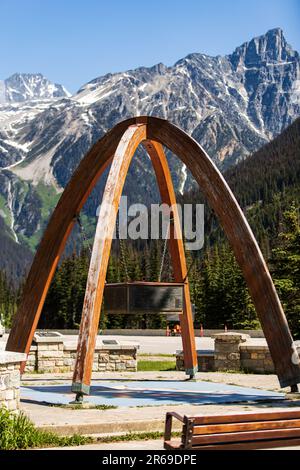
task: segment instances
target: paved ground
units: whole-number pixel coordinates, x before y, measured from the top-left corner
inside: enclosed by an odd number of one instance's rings
[[[168,405],[164,403],[159,406],[128,407],[122,406],[110,410],[88,409],[75,410],[54,406],[49,406],[39,400],[35,401],[27,396],[26,400],[22,401],[21,408],[33,421],[39,428],[53,430],[62,435],[69,435],[74,433],[107,435],[118,432],[122,433],[150,431],[162,431],[164,426],[164,419],[167,411],[174,410],[181,414],[198,415],[233,413],[262,409],[285,409],[290,406],[300,408],[300,401],[278,401],[259,403],[248,402],[234,403],[222,403],[216,401],[210,404],[192,405],[188,399],[186,403]],[[205,381],[208,388],[210,383],[217,384],[218,390],[226,390],[223,384],[251,388],[259,390],[281,391],[276,375],[264,375],[229,373],[210,372],[197,374],[197,380]],[[169,380],[178,381],[185,385],[183,372],[143,372],[133,373],[107,372],[107,373],[93,373],[93,379],[110,382],[114,381],[118,384],[134,380],[137,386],[146,387],[145,381]],[[121,341],[136,342],[140,344],[140,354],[174,354],[177,349],[181,349],[181,337],[161,337],[113,336]],[[24,374],[22,383],[24,387],[36,388],[40,386],[53,387],[71,385],[71,373],[65,374]],[[98,444],[76,447],[75,449],[115,450],[136,449],[155,450],[162,449],[162,440],[154,441],[143,441],[123,442],[111,444]],[[196,338],[197,349],[204,350],[213,350],[213,338]],[[250,339],[254,344],[265,344],[265,339]],[[76,343],[77,336],[68,336],[66,342]],[[0,350],[5,346],[6,338],[0,338]],[[106,337],[99,336],[98,341]],[[204,385],[199,384],[199,388]]]
[[[273,374],[254,374],[215,372],[198,372],[196,376],[198,380],[209,382],[221,383],[268,390],[281,391],[277,376]],[[139,372],[93,372],[93,380],[131,380],[138,381],[164,379],[178,380],[182,381],[187,377],[184,372],[178,371],[171,371],[152,372],[143,371]],[[68,381],[71,387],[72,373],[54,374],[47,373],[43,374],[29,374],[27,373],[23,375],[22,385],[41,385],[45,384],[54,385]]]
[[[75,447],[54,448],[45,450],[88,450],[99,451],[112,450],[116,451],[123,450],[133,450],[131,451],[140,450],[163,450],[163,440],[148,440],[144,441],[117,442],[113,444],[93,444]],[[294,446],[296,447],[290,447],[276,448],[271,450],[300,450],[300,447]]]
[[[139,407],[168,405],[170,406],[184,404],[198,405],[235,402],[275,400],[284,398],[284,394],[271,391],[265,391],[247,387],[202,381],[186,381],[170,379],[164,380],[165,379],[142,381],[126,381],[122,380],[94,380],[88,398],[88,402],[95,405],[110,405],[120,407]],[[21,398],[28,400],[39,402],[43,401],[52,404],[68,405],[74,399],[74,395],[70,390],[70,383],[66,383],[37,385],[33,384],[30,386],[21,387]]]
[[[163,440],[146,440],[144,441],[137,441],[121,442],[111,443],[93,444],[74,447],[68,447],[45,449],[46,450],[92,450],[97,451],[112,450],[116,451],[121,450],[130,450],[134,451],[139,450],[164,450],[163,445]]]
[[[127,407],[121,406],[115,409],[108,410],[90,409],[72,409],[46,405],[40,402],[26,401],[21,401],[21,408],[32,420],[40,428],[54,431],[62,435],[69,435],[74,433],[98,435],[102,436],[120,433],[155,431],[163,431],[166,411],[175,410],[180,414],[194,415],[227,414],[258,410],[278,410],[293,407],[300,409],[300,401],[277,400],[270,402],[259,402],[223,403],[217,402],[212,404],[194,405],[190,403],[154,406],[136,407]],[[198,380],[203,380],[207,383],[216,384],[224,389],[223,384],[255,388],[259,390],[267,390],[280,391],[276,375],[264,375],[210,372],[212,373],[197,373]],[[106,379],[110,381],[124,381],[135,380],[135,384],[144,383],[146,379],[150,381],[159,380],[182,380],[185,375],[181,372],[151,372],[121,373],[111,372],[106,374],[94,373],[94,379]],[[138,449],[149,450],[158,450],[163,448],[162,440],[150,440],[146,441],[130,441],[124,442],[92,444],[73,448],[77,450],[134,450]],[[68,380],[71,384],[71,374],[26,374],[23,378],[23,386],[56,385],[64,383]],[[187,382],[181,382],[184,386]],[[180,429],[176,425],[174,429]]]
[[[135,432],[144,432],[163,431],[165,415],[167,411],[175,411],[181,414],[192,415],[231,414],[235,414],[241,412],[258,410],[264,410],[268,411],[285,409],[293,404],[300,410],[300,401],[292,403],[277,402],[273,403],[251,403],[202,405],[181,405],[134,408],[119,407],[118,409],[105,410],[89,409],[75,410],[64,408],[44,406],[40,404],[30,403],[22,403],[21,407],[37,426],[43,429],[52,430],[62,435],[70,435],[75,433],[108,435],[118,432],[126,433]],[[176,422],[175,428],[179,429]]]
[[[166,410],[175,409],[180,413],[192,414],[231,413],[240,410],[245,411],[260,408],[279,408],[299,404],[296,402],[278,402],[256,404],[252,402],[236,404],[222,403],[216,401],[212,404],[198,405],[193,405],[189,403],[168,405],[137,407],[127,407],[121,406],[115,409],[107,410],[88,409],[74,410],[66,408],[45,406],[45,404],[29,400],[21,402],[21,407],[39,427],[54,429],[58,432],[71,434],[75,432],[88,433],[100,433],[162,430]],[[233,374],[221,373],[197,373],[198,380],[204,380],[209,388],[209,382],[219,384],[217,388],[225,390],[222,384],[243,386],[263,390],[279,390],[278,381],[276,375]],[[181,372],[158,372],[116,373],[94,374],[94,379],[105,378],[110,381],[114,380],[125,381],[135,379],[135,385],[139,379],[145,384],[145,379],[150,381],[159,380],[182,380],[185,375]],[[56,386],[66,382],[66,378],[71,381],[71,374],[52,375],[48,374],[25,374],[23,380],[23,385],[33,387],[46,384]],[[197,388],[197,382],[192,384]]]

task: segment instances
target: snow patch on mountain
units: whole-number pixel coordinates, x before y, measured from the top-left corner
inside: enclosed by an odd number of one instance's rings
[[[288,45],[281,30],[277,28],[238,47],[231,55],[214,57],[199,53],[190,54],[169,67],[162,64],[99,77],[84,85],[71,98],[61,85],[53,84],[39,74],[16,74],[0,83],[0,177],[15,178],[33,188],[40,182],[54,186],[58,191],[65,187],[82,158],[94,143],[121,120],[137,115],[149,115],[167,119],[187,132],[200,144],[221,170],[245,158],[277,135],[300,114],[300,55]],[[140,202],[148,196],[148,202],[158,196],[151,175],[151,162],[140,151],[139,160],[133,160],[125,186],[127,193]],[[182,193],[192,187],[193,181],[190,173],[182,163],[168,154],[175,188]],[[27,214],[31,209],[24,203],[18,216],[26,226]],[[36,213],[28,233],[32,233],[38,225],[38,213]],[[88,216],[94,209],[94,199],[86,209]],[[34,200],[34,190],[28,192]],[[14,197],[19,197],[19,193],[14,193]],[[15,231],[21,230],[15,225]]]
[[[37,185],[41,181],[47,185],[53,186],[60,192],[62,189],[58,186],[57,182],[54,177],[51,166],[52,158],[55,153],[61,142],[59,142],[47,152],[41,154],[41,156],[35,159],[25,166],[19,165],[12,165],[10,168],[13,172],[23,180],[27,181],[31,181],[33,185]]]
[[[70,93],[62,85],[56,84],[48,80],[41,74],[27,74],[17,73],[2,81],[0,88],[1,89],[0,96],[0,103],[5,103],[20,102],[32,100],[49,99],[55,99],[65,97],[69,97]]]

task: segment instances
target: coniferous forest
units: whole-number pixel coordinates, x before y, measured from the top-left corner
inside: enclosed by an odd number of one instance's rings
[[[300,337],[300,220],[299,211],[300,189],[300,119],[298,119],[273,141],[254,154],[227,171],[224,176],[239,202],[252,228],[268,264],[295,339]],[[186,253],[188,267],[193,264],[189,274],[192,300],[196,311],[195,324],[208,328],[259,328],[259,322],[241,272],[236,262],[230,247],[212,211],[205,205],[205,244],[194,260],[195,253]],[[74,248],[73,255],[63,258],[55,275],[46,300],[39,327],[46,328],[75,328],[79,326],[89,263],[89,251],[86,246],[79,251]],[[106,282],[124,282],[126,270],[130,280],[140,280],[157,281],[159,273],[163,249],[163,241],[154,241],[135,244],[128,240],[121,250],[120,243],[117,239],[113,245]],[[164,328],[167,320],[163,315],[139,316],[112,315],[108,317],[103,312],[100,326],[108,328],[130,327],[149,328]],[[17,305],[21,288],[11,284],[4,274],[0,274],[0,311],[6,325],[9,326]],[[206,202],[199,189],[196,189],[179,198],[179,203]],[[168,253],[164,263],[162,281],[172,281],[172,270]]]

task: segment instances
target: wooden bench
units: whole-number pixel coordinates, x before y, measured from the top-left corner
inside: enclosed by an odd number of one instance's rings
[[[180,415],[174,412],[168,412],[166,415],[164,441],[164,449],[170,450],[240,450],[270,448],[279,447],[300,445],[300,410],[294,410],[292,411],[249,412],[233,415],[200,416],[189,417]],[[182,435],[180,440],[171,439],[172,431],[172,419],[174,418],[182,422]]]

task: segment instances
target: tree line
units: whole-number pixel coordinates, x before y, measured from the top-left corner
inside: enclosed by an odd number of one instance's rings
[[[17,309],[18,303],[19,303],[22,286],[16,287],[13,283],[7,276],[6,271],[0,271],[0,317],[2,325],[6,327],[11,327],[11,321]]]
[[[300,239],[299,216],[300,184],[300,119],[298,119],[272,142],[247,159],[225,173],[225,177],[237,198],[252,228],[268,264],[290,325],[295,337],[300,337]],[[198,253],[189,274],[192,301],[196,308],[196,326],[202,324],[204,328],[257,328],[259,324],[253,304],[240,269],[213,212],[206,205],[205,216],[205,249]],[[51,285],[44,307],[39,326],[47,328],[77,328],[80,322],[82,307],[89,264],[89,252],[86,246],[78,252],[75,248],[72,254],[62,260]],[[125,280],[139,280],[156,281],[160,270],[163,247],[163,241],[140,242],[124,244],[122,257],[120,242],[114,241],[106,282],[121,282]],[[114,328],[136,327],[149,328],[163,328],[166,324],[166,317],[161,315],[146,316],[105,315],[105,307],[101,316],[101,327]],[[0,308],[7,325],[14,314],[21,290],[13,287],[2,273],[0,279]],[[179,199],[180,203],[206,202],[199,189],[189,192]],[[173,281],[173,275],[169,254],[167,254],[164,265],[162,280]],[[192,263],[192,255],[186,252],[188,266]]]
[[[197,328],[201,325],[205,328],[255,329],[260,326],[246,283],[232,251],[227,242],[223,240],[206,248],[193,264],[189,275],[191,298],[195,306],[195,324]],[[300,238],[299,207],[293,203],[289,210],[284,212],[278,236],[268,259],[270,269],[291,328],[295,337],[299,337],[300,326]],[[79,256],[75,254],[64,259],[57,271],[49,291],[39,326],[46,328],[78,328],[80,322],[89,263],[89,251],[83,248]],[[154,241],[139,251],[129,243],[125,248],[126,266],[120,261],[122,257],[117,247],[114,247],[110,258],[106,282],[123,282],[127,280],[136,280],[157,281],[160,268],[163,246],[159,241]],[[166,317],[162,315],[106,315],[105,302],[101,317],[101,328],[166,328]],[[164,265],[162,281],[173,281],[173,275],[170,257],[167,255]],[[191,255],[187,253],[188,266],[192,263]]]

